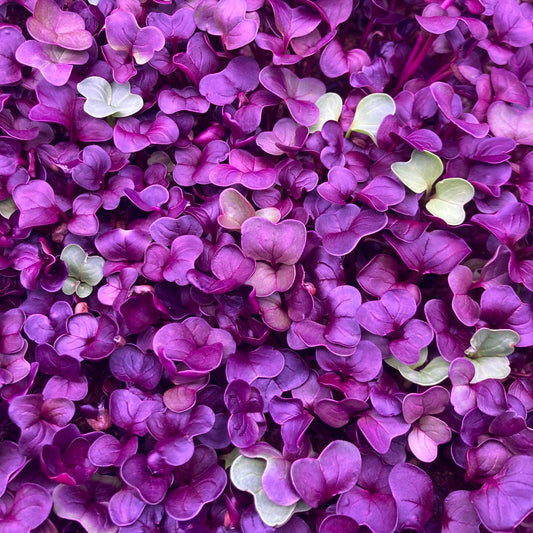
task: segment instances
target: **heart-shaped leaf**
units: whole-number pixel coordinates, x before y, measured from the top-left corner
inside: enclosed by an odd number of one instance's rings
[[[444,506],[443,515],[441,519],[443,526],[442,533],[455,533],[459,531],[462,533],[478,533],[480,521],[478,516],[469,498],[470,492],[465,490],[459,490],[450,493],[444,501]]]
[[[439,178],[443,171],[443,164],[439,157],[427,151],[422,151],[414,150],[409,161],[405,162],[396,162],[391,165],[391,169],[404,185],[416,193],[429,193],[435,181]]]
[[[504,356],[497,357],[484,357],[477,359],[472,359],[471,361],[475,369],[475,374],[470,383],[473,384],[478,383],[487,379],[504,379],[511,373],[510,364],[508,358]]]
[[[510,355],[514,350],[515,345],[519,343],[520,337],[514,330],[508,329],[494,330],[486,328],[480,328],[474,335],[470,341],[471,345],[465,352],[469,357],[480,357],[484,356],[488,357],[503,356]]]
[[[533,485],[533,458],[525,455],[515,455],[508,460],[498,474],[486,481],[482,487],[470,494],[470,500],[478,513],[484,525],[491,531],[512,531],[533,509],[533,500],[531,496]]]
[[[33,9],[33,16],[27,20],[27,28],[30,34],[38,41],[49,44],[56,45],[71,50],[85,50],[91,47],[93,40],[91,33],[85,29],[85,21],[78,13],[66,11],[62,11],[58,4],[52,0],[38,0]]]
[[[426,205],[426,209],[432,214],[444,220],[448,225],[453,226],[464,223],[465,213],[463,206],[473,199],[475,192],[474,187],[466,180],[459,178],[449,178],[437,183],[435,187],[436,192]]]
[[[21,229],[51,224],[57,221],[60,210],[56,203],[53,189],[47,182],[40,180],[32,180],[28,183],[19,185],[13,190],[13,200],[20,212],[19,221],[19,226]]]
[[[316,100],[315,104],[319,110],[319,118],[317,122],[309,127],[309,132],[312,133],[322,130],[323,125],[329,120],[338,121],[342,110],[343,103],[341,97],[336,93],[325,93]]]
[[[395,465],[390,472],[389,483],[392,493],[396,501],[398,509],[398,530],[412,529],[421,532],[433,513],[433,502],[434,494],[432,481],[428,474],[414,465],[407,463],[403,464],[401,463]]]
[[[136,113],[142,108],[144,103],[142,97],[136,94],[130,92],[130,83],[119,84],[114,81],[110,84],[107,80],[97,76],[92,76],[78,83],[77,88],[78,92],[83,95],[86,99],[84,106],[84,111],[88,114],[96,118],[102,118],[110,116],[117,117],[125,117],[130,116]]]
[[[358,449],[351,443],[339,440],[331,443],[325,448],[317,459],[309,458],[300,459],[294,462],[291,468],[291,478],[297,492],[308,505],[315,508],[324,503],[334,496],[349,491],[356,483],[361,470],[361,457]]]
[[[481,328],[475,333],[470,342],[471,346],[464,352],[470,359],[475,368],[475,374],[470,383],[474,384],[487,379],[503,379],[509,375],[510,371],[509,361],[506,356],[511,354],[514,350],[515,345],[520,341],[520,336],[514,331],[509,329],[493,330],[486,328]]]
[[[230,474],[232,483],[240,490],[253,494],[256,510],[265,524],[274,527],[279,527],[287,522],[295,511],[297,505],[296,503],[289,506],[281,506],[271,501],[267,496],[262,487],[262,478],[267,466],[267,461],[260,458],[251,458],[240,455],[233,463],[231,467]]]
[[[368,135],[377,144],[376,138],[379,127],[386,116],[395,114],[396,106],[394,100],[389,95],[382,93],[375,93],[367,96],[362,99],[357,106],[354,118],[351,125],[348,130],[347,135],[354,131]]]
[[[315,104],[318,98],[325,93],[325,85],[321,80],[314,78],[306,78],[300,79],[290,70],[284,67],[271,65],[264,68],[259,75],[259,79],[263,86],[268,90],[285,101],[293,119],[300,124],[304,126],[309,126],[316,123],[319,119],[319,112]]]
[[[17,207],[12,197],[10,195],[9,197],[1,201],[0,202],[0,215],[8,220],[17,209]]]
[[[492,103],[489,107],[487,113],[487,120],[493,135],[501,137],[506,137],[514,140],[519,144],[533,146],[533,135],[531,126],[531,122],[533,118],[533,110],[530,108],[517,107],[500,100]]]
[[[445,422],[433,416],[423,416],[418,422],[413,425],[413,428],[408,437],[409,446],[413,454],[421,461],[431,463],[437,458],[438,450],[438,445],[450,441],[452,433]]]
[[[385,359],[385,362],[399,371],[404,378],[413,383],[423,386],[432,386],[442,382],[448,377],[448,371],[450,363],[446,361],[440,356],[438,356],[430,361],[422,370],[416,370],[415,368],[420,365],[420,362],[416,365],[409,366],[399,361],[394,357]],[[427,358],[427,349],[423,349],[422,351]]]
[[[101,256],[88,256],[82,248],[74,243],[64,248],[60,257],[66,264],[68,269],[68,276],[63,285],[62,289],[64,293],[68,295],[76,292],[79,297],[84,298],[91,294],[94,286],[98,285],[103,277],[103,268],[105,261]]]
[[[243,222],[249,218],[255,216],[255,210],[245,197],[239,192],[232,188],[227,188],[222,191],[219,198],[219,202],[222,213],[218,218],[218,223],[227,229],[234,230],[239,230]]]

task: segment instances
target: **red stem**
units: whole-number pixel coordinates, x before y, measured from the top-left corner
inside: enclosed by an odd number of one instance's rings
[[[449,67],[449,65],[446,65],[438,71],[432,76],[428,82],[428,84],[431,84],[447,76],[452,73],[452,71]]]
[[[421,64],[426,57],[434,42],[436,38],[436,35],[430,35],[427,39],[420,51],[410,65],[405,68],[396,86],[392,92],[393,95],[397,94],[401,89],[406,81],[414,74]]]
[[[421,32],[418,36],[417,40],[408,58],[404,67],[404,70],[409,67],[415,58],[416,55],[420,49],[422,45],[423,39],[424,38],[422,33]]]
[[[371,21],[369,21],[369,23],[360,41],[360,47],[363,48],[365,43],[373,28],[374,24],[373,20]]]

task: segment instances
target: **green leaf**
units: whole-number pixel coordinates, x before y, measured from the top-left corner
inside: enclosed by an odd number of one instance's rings
[[[230,471],[230,475],[232,482],[239,490],[249,492],[255,495],[257,492],[262,491],[262,476],[266,468],[266,461],[262,459],[256,459],[245,457],[241,455],[234,460]]]
[[[414,150],[409,161],[405,162],[396,162],[391,165],[391,169],[404,185],[415,193],[430,192],[434,182],[439,178],[443,171],[443,164],[439,157],[427,151],[422,152]]]
[[[170,157],[167,153],[160,151],[156,151],[150,155],[147,161],[147,165],[150,166],[157,163],[161,163],[167,167],[167,172],[171,174],[175,166]]]
[[[14,212],[18,209],[12,197],[10,195],[9,197],[1,201],[0,202],[0,215],[8,220]]]
[[[423,386],[432,386],[442,382],[448,377],[448,371],[450,364],[440,356],[438,356],[430,361],[422,370],[416,370],[392,357],[384,360],[386,363],[398,370],[405,379],[415,384]]]
[[[353,131],[359,132],[367,135],[377,144],[376,138],[379,127],[386,116],[395,114],[396,109],[395,102],[389,95],[382,93],[375,93],[367,96],[362,99],[357,106],[354,118],[350,127],[347,132],[347,136]]]
[[[341,97],[336,93],[325,93],[316,100],[315,104],[319,110],[319,118],[316,123],[309,127],[309,132],[313,133],[321,130],[324,124],[329,120],[338,121],[342,110],[343,103]]]
[[[129,81],[122,85],[113,81],[111,84],[101,77],[96,76],[92,76],[78,83],[77,88],[78,92],[83,95],[86,99],[84,106],[84,111],[91,116],[96,118],[115,117],[125,117],[133,115],[141,109],[144,103],[142,97],[130,92],[130,86]]]
[[[297,503],[290,506],[282,506],[273,502],[267,497],[265,492],[262,490],[254,495],[255,508],[263,522],[267,525],[275,528],[280,527],[289,521],[295,510]]]
[[[470,359],[475,369],[475,374],[470,383],[473,384],[480,382],[487,379],[504,379],[509,375],[511,370],[509,361],[507,357],[502,355],[503,356],[483,357],[476,359]]]
[[[298,502],[290,506],[281,506],[271,501],[262,488],[262,477],[267,465],[266,460],[257,458],[249,458],[241,455],[233,461],[230,471],[230,477],[233,484],[240,490],[248,492],[252,494],[254,498],[255,507],[263,522],[272,527],[279,527],[288,522],[300,502]],[[300,506],[299,511],[305,509]]]
[[[300,499],[296,504],[295,510],[294,511],[295,513],[300,512],[304,512],[308,511],[312,509],[312,507],[307,504],[302,500]]]
[[[423,347],[420,351],[420,355],[418,361],[411,365],[407,365],[403,363],[394,357],[392,357],[385,359],[385,362],[394,368],[398,370],[403,367],[407,367],[411,369],[415,369],[425,364],[427,360],[428,354],[428,349]]]
[[[80,282],[77,280],[71,277],[67,277],[63,284],[62,289],[63,293],[67,295],[71,295],[75,293],[78,286]]]
[[[472,337],[470,342],[471,346],[464,352],[467,356],[472,358],[506,356],[511,354],[514,350],[515,345],[520,341],[520,336],[514,330],[508,329],[495,330],[486,328],[480,328]]]
[[[272,207],[260,209],[255,212],[255,216],[267,219],[274,223],[280,222],[281,217],[281,213],[278,208]]]
[[[238,448],[233,448],[229,453],[225,454],[220,457],[224,462],[224,467],[225,469],[230,468],[235,460],[239,457],[240,457],[240,452]]]
[[[84,298],[89,297],[93,290],[92,286],[82,282],[77,286],[76,293],[80,298]]]
[[[103,268],[105,261],[101,256],[88,256],[84,250],[76,244],[72,244],[65,247],[62,252],[60,257],[67,265],[69,277],[77,281],[83,282],[82,285],[88,286],[81,289],[76,289],[77,294],[81,297],[80,291],[88,296],[93,290],[88,288],[96,285],[103,279]]]
[[[102,280],[103,276],[103,269],[105,261],[102,257],[98,256],[92,256],[87,258],[86,263],[83,268],[80,280],[86,283],[91,286],[95,286]]]
[[[435,187],[436,192],[426,205],[426,209],[432,214],[444,220],[448,225],[453,226],[464,223],[465,213],[463,206],[473,199],[475,192],[474,187],[466,180],[459,178],[449,178],[437,183]]]
[[[68,275],[80,281],[84,265],[88,256],[82,248],[74,243],[64,248],[61,254],[60,259],[66,263],[68,270]]]
[[[218,223],[227,229],[239,230],[244,221],[255,216],[255,210],[248,200],[238,191],[232,188],[229,188],[222,191],[219,197],[219,203],[222,213],[218,218]]]
[[[419,360],[414,364],[412,365],[408,365],[410,368],[415,369],[419,368],[419,367],[424,365],[426,363],[428,356],[428,351],[427,347],[421,349],[420,354]]]

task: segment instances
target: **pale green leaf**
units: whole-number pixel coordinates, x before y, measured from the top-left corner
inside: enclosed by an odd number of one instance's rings
[[[105,514],[105,508],[102,503],[92,503],[89,512],[84,501],[90,501],[92,491],[90,492],[85,486],[81,486],[75,489],[78,500],[72,497],[73,488],[60,482],[55,488],[52,494],[53,498],[53,508],[56,515],[67,520],[72,520],[80,523],[82,528],[69,526],[73,529],[90,533],[116,533],[119,529],[113,522],[109,520]],[[104,494],[112,494],[117,492],[120,488],[120,480],[117,476],[95,474],[90,481]],[[21,531],[22,527],[15,526],[13,529],[9,528],[10,531]],[[32,513],[31,507],[26,507],[26,513]],[[28,530],[29,526],[23,526],[24,530]],[[30,502],[25,502],[26,506]],[[87,500],[81,499],[87,497]],[[13,521],[12,524],[17,523]]]
[[[403,363],[394,357],[390,357],[384,361],[390,365],[398,370],[402,367],[407,366],[412,369],[415,369],[423,365],[427,361],[428,353],[428,348],[422,348],[420,352],[419,360],[415,364],[411,365],[407,365]]]
[[[238,448],[233,448],[230,453],[225,454],[220,457],[224,462],[224,467],[225,469],[230,468],[235,460],[239,457],[240,457],[240,452]]]
[[[520,341],[520,336],[514,330],[508,329],[495,330],[486,328],[480,328],[473,336],[470,341],[471,345],[465,352],[467,356],[474,358],[483,357],[506,356],[511,354],[514,350],[515,345]]]
[[[87,255],[83,249],[78,245],[74,244],[70,244],[63,249],[61,254],[60,259],[66,263],[68,270],[68,275],[78,280],[80,279],[87,259]]]
[[[71,295],[75,293],[78,286],[80,282],[77,280],[71,277],[67,277],[64,282],[62,288],[63,293],[67,295]]]
[[[96,286],[102,280],[103,276],[103,269],[105,261],[102,257],[98,256],[92,256],[87,258],[86,263],[83,268],[81,273],[80,280],[92,286]]]
[[[396,162],[391,165],[391,169],[404,185],[416,193],[429,193],[433,185],[443,172],[443,164],[439,157],[427,151],[422,152],[414,150],[409,161],[405,162]]]
[[[85,298],[89,296],[92,292],[93,291],[93,287],[83,282],[81,282],[76,289],[76,294],[81,298]]]
[[[241,455],[233,461],[230,471],[231,482],[240,490],[249,492],[255,495],[257,493],[262,490],[262,476],[266,468],[266,461],[262,459],[256,459],[245,457]]]
[[[224,228],[234,230],[239,230],[244,221],[255,216],[255,210],[248,200],[238,191],[232,188],[229,188],[222,191],[219,197],[219,203],[222,213],[218,218],[218,221]]]
[[[10,195],[9,197],[1,201],[0,202],[0,215],[8,220],[17,209],[17,207],[13,200],[13,199]]]
[[[407,365],[409,366],[413,369],[415,369],[425,364],[427,360],[428,356],[428,351],[427,347],[421,348],[419,360],[415,364],[411,365]]]
[[[341,97],[336,93],[325,93],[316,100],[315,104],[319,110],[319,118],[316,123],[309,127],[309,132],[313,133],[321,130],[324,124],[329,120],[338,121],[342,110],[343,103]]]
[[[175,166],[170,157],[167,153],[160,151],[156,151],[150,155],[147,161],[148,166],[150,166],[157,163],[161,163],[167,167],[167,171],[170,173],[172,172]]]
[[[296,504],[296,506],[294,512],[296,513],[301,512],[305,512],[311,510],[312,508],[302,500],[300,499]]]
[[[465,212],[463,206],[473,199],[475,192],[474,187],[466,180],[459,178],[449,178],[437,183],[435,187],[436,192],[426,205],[426,209],[432,214],[442,219],[450,226],[458,225],[464,222],[465,216]]]
[[[511,370],[508,358],[502,355],[503,356],[487,357],[483,357],[475,359],[470,359],[475,369],[475,374],[471,381],[472,385],[487,379],[504,379],[509,375]]]
[[[354,118],[350,127],[348,130],[347,135],[354,131],[368,135],[376,143],[377,134],[379,127],[386,116],[395,114],[396,109],[395,102],[389,95],[382,93],[375,93],[367,96],[362,99],[357,106]]]
[[[402,363],[393,357],[384,360],[385,362],[398,370],[405,379],[413,383],[423,386],[432,386],[442,382],[448,377],[448,371],[450,364],[440,356],[438,356],[430,361],[422,370],[416,370],[409,366]]]
[[[89,257],[81,247],[75,244],[72,244],[65,247],[62,252],[60,257],[67,265],[69,277],[77,281],[81,281],[83,285],[89,287],[97,285],[103,279],[103,269],[105,261],[101,256],[93,256]],[[85,288],[75,290],[81,297],[80,292],[90,294],[93,288],[89,289]],[[65,288],[62,289],[65,293]]]
[[[266,218],[267,219],[274,223],[279,222],[281,218],[281,213],[278,208],[272,207],[267,207],[269,208],[264,208],[256,211],[255,214],[256,217]]]
[[[263,522],[272,527],[279,527],[287,522],[295,511],[297,503],[290,506],[281,506],[271,501],[262,488],[262,477],[268,463],[264,459],[256,458],[249,458],[241,455],[233,460],[230,471],[230,477],[234,486],[240,490],[249,492],[253,495],[256,509]]]
[[[78,92],[83,95],[86,99],[84,106],[84,111],[88,114],[96,118],[115,117],[124,117],[133,115],[141,109],[143,105],[143,100],[141,96],[131,93],[129,81],[122,85],[113,81],[111,84],[101,77],[96,76],[92,76],[78,83],[77,88]]]
[[[263,522],[269,526],[274,527],[279,527],[288,522],[295,510],[296,504],[289,506],[282,506],[273,502],[267,497],[265,492],[262,490],[254,495],[255,508]]]

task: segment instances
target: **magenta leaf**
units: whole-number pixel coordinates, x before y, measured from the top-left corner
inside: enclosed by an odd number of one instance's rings
[[[352,443],[337,440],[329,444],[322,452],[317,459],[306,458],[297,460],[291,467],[291,479],[297,491],[305,502],[312,507],[316,507],[338,494],[345,493],[354,487],[361,470],[361,460],[359,451]]]
[[[26,228],[34,226],[41,226],[51,224],[57,221],[60,210],[56,203],[53,189],[47,182],[39,180],[32,180],[30,183],[16,187],[13,193],[13,198],[16,205],[20,211],[19,224],[21,228]]]
[[[410,242],[406,242],[401,240],[396,237],[385,237],[391,245],[409,268],[423,274],[431,273],[438,274],[447,274],[471,253],[471,250],[464,240],[452,233],[440,230],[436,230],[431,232],[425,232],[418,238]]]
[[[508,459],[498,474],[487,480],[482,487],[470,494],[470,499],[482,522],[490,531],[502,531],[511,530],[519,524],[533,509],[533,503],[529,496],[533,482],[533,457],[517,455]]]
[[[251,58],[242,56],[232,59],[224,70],[215,74],[208,74],[201,79],[199,85],[199,91],[209,102],[215,105],[223,105],[232,103],[240,92],[249,92],[256,88],[259,82],[259,67],[256,61]]]
[[[393,495],[396,501],[398,510],[398,528],[414,529],[421,532],[433,513],[433,486],[430,478],[424,471],[411,464],[396,464],[392,469],[389,476],[389,484]]]
[[[38,0],[33,11],[33,16],[27,20],[27,27],[30,34],[39,42],[55,45],[71,50],[84,50],[89,49],[93,42],[92,35],[85,28],[85,23],[82,17],[78,14],[74,12],[62,11],[58,5],[52,0]]]
[[[286,68],[275,66],[268,66],[263,69],[259,75],[259,79],[264,87],[277,96],[283,99],[286,103],[291,115],[296,122],[304,126],[310,126],[316,123],[319,118],[319,110],[314,104],[319,97],[326,92],[324,83],[319,80],[312,78],[307,78],[299,79],[293,72]]]
[[[385,227],[387,223],[387,218],[385,214],[370,210],[362,210],[354,204],[347,204],[331,213],[327,213],[319,216],[316,222],[316,228],[318,233],[322,236],[325,249],[333,255],[338,256],[346,255],[355,249],[358,243],[363,237],[377,232]]]

